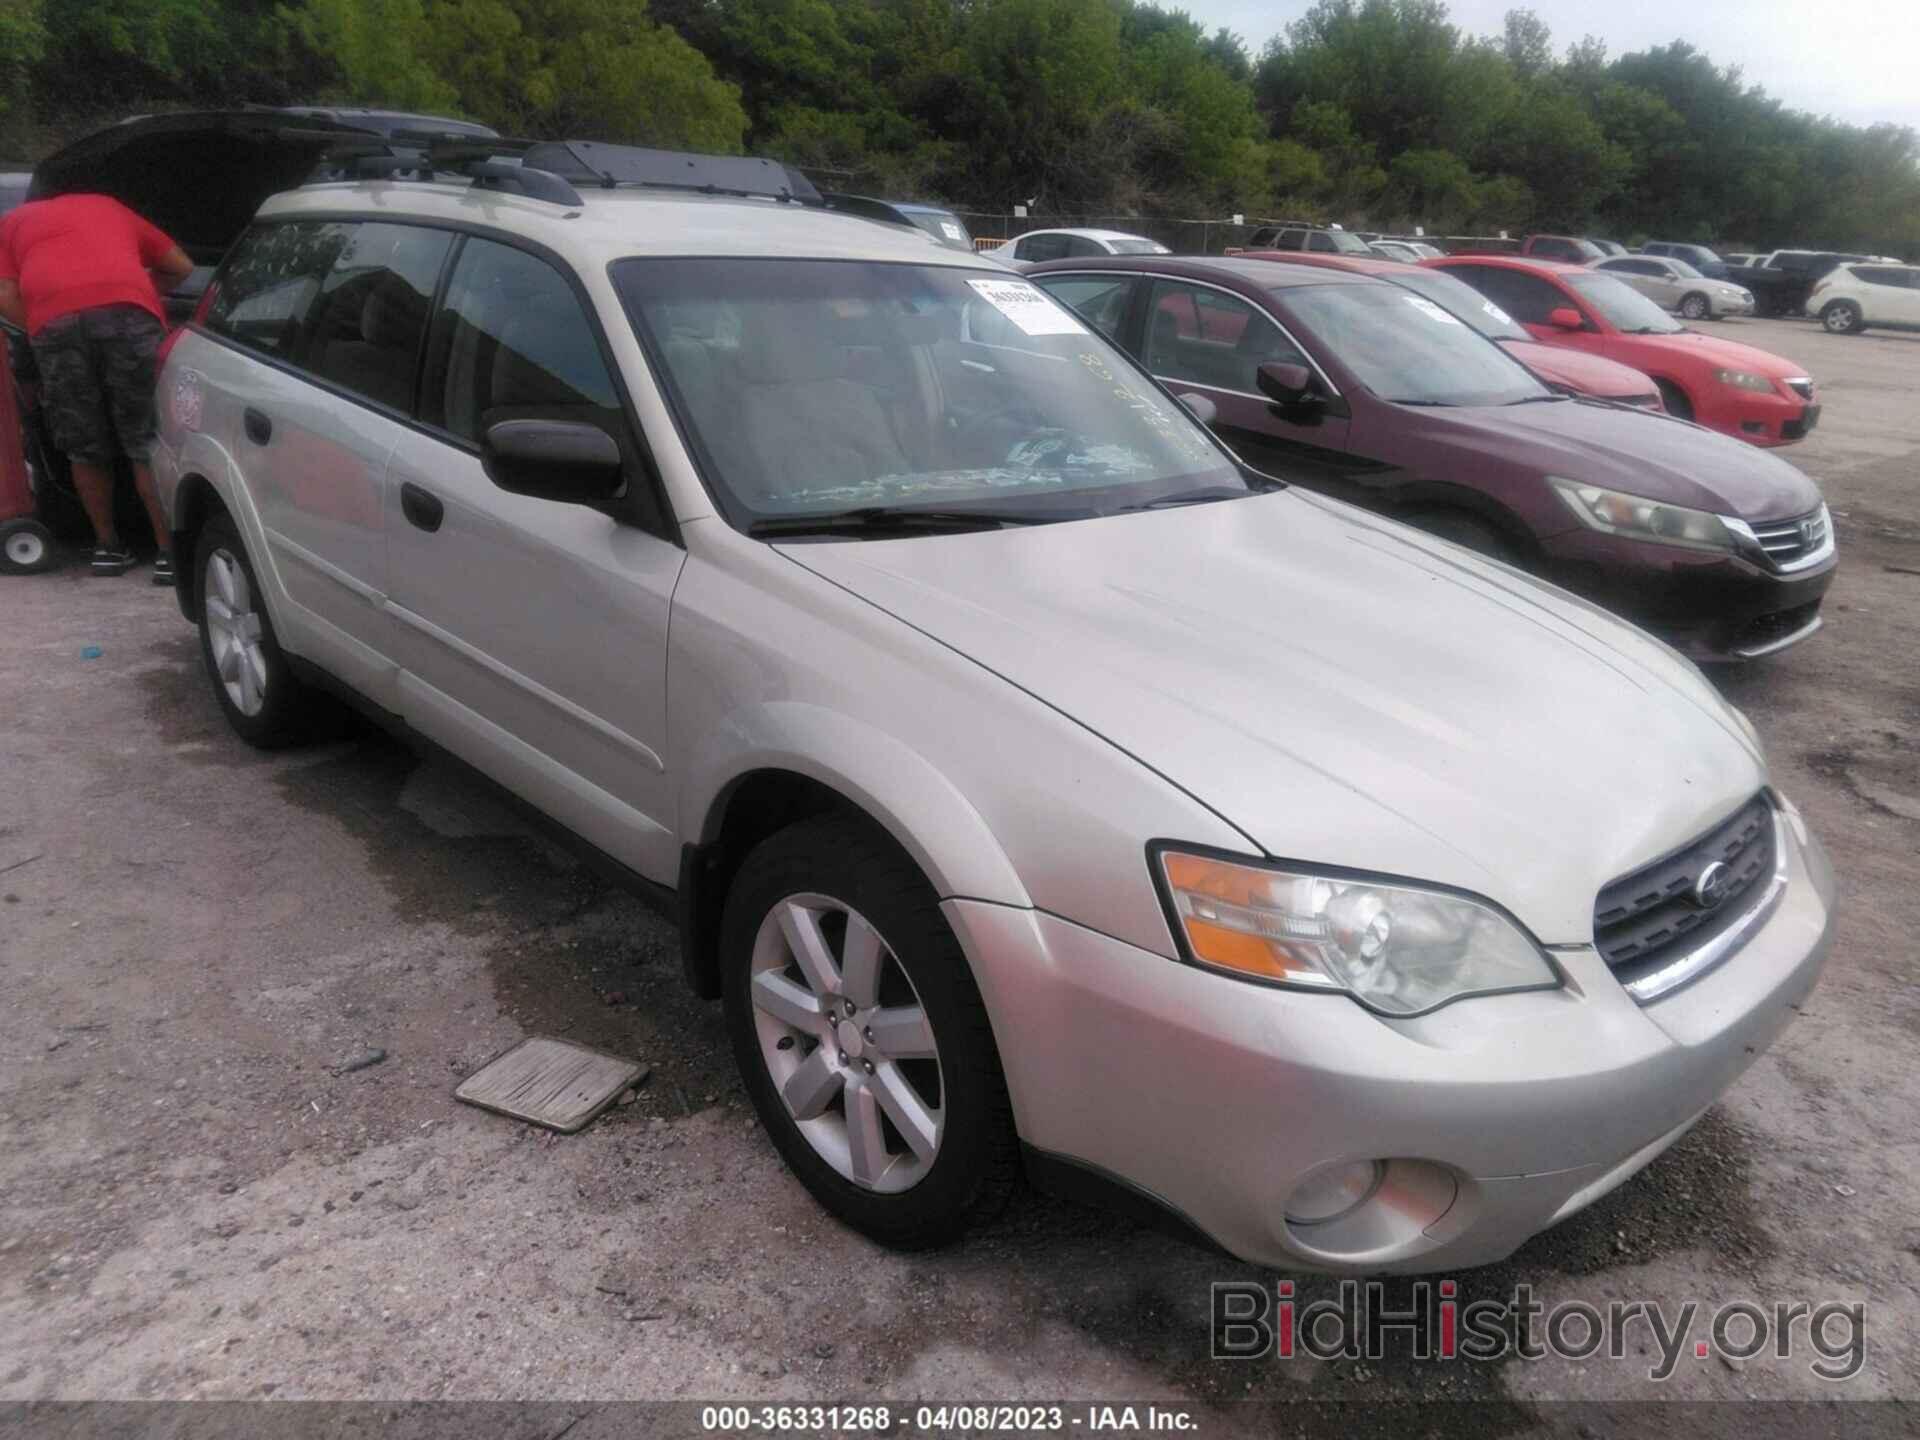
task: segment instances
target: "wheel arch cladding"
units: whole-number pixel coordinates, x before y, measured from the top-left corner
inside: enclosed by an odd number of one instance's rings
[[[819,706],[781,701],[707,728],[706,754],[695,757],[681,799],[683,846],[678,889],[686,974],[695,992],[709,999],[718,994],[718,920],[733,873],[752,846],[797,820],[836,811],[862,817],[897,844],[922,871],[940,898],[966,896],[1024,907],[1032,903],[1010,860],[984,818],[960,790],[924,756],[890,735]]]

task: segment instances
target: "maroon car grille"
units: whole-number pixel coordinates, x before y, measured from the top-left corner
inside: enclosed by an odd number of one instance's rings
[[[1768,561],[1776,567],[1788,565],[1820,549],[1827,541],[1830,522],[1824,508],[1788,520],[1751,523],[1751,529]]]
[[[1735,924],[1764,892],[1774,866],[1775,835],[1771,805],[1763,795],[1754,797],[1726,820],[1685,847],[1605,887],[1597,898],[1594,923],[1597,948],[1624,984],[1670,960],[1676,951],[1696,946]],[[1701,879],[1712,865],[1720,866],[1708,888],[1712,894],[1702,896]]]

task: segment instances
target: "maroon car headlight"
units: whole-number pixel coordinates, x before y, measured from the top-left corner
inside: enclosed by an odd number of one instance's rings
[[[1721,518],[1714,514],[1550,475],[1547,480],[1577,517],[1590,528],[1606,533],[1679,547],[1732,552],[1736,539]]]

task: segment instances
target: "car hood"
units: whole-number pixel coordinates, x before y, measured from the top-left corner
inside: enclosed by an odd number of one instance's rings
[[[1659,642],[1574,597],[1419,532],[1295,489],[1248,499],[1073,523],[915,539],[784,544],[787,557],[1028,692],[1163,776],[1245,834],[1249,852],[1441,882],[1488,896],[1512,909],[1544,944],[1590,941],[1594,898],[1601,885],[1701,833],[1765,783],[1758,746],[1700,673]],[[1018,766],[1017,735],[981,736]]]
[[[1809,373],[1804,367],[1777,355],[1745,344],[1691,331],[1669,334],[1621,335],[1635,347],[1634,363],[1644,369],[1658,368],[1658,360],[1665,358],[1747,371],[1778,381],[1790,378],[1806,377]]]
[[[86,136],[44,160],[35,168],[30,198],[39,199],[70,193],[101,193],[115,197],[167,233],[200,264],[215,264],[252,219],[266,197],[305,182],[330,147],[361,136],[380,144],[370,131],[325,118],[268,111],[207,111],[136,117]]]
[[[1658,391],[1651,378],[1631,367],[1596,356],[1531,340],[1509,339],[1498,342],[1512,357],[1543,378],[1582,393],[1608,399],[1644,396]]]
[[[1820,490],[1808,476],[1774,454],[1663,413],[1570,400],[1561,402],[1424,411],[1420,433],[1435,442],[1483,448],[1489,455],[1552,475],[1752,521],[1804,516],[1821,502]]]

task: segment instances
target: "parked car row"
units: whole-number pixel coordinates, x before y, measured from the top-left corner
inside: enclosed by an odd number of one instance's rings
[[[1610,275],[1507,258],[1391,270],[1311,250],[1214,260],[1149,253],[1064,256],[1025,274],[937,240],[913,219],[831,207],[785,165],[573,141],[514,147],[512,164],[429,146],[425,170],[289,185],[253,209],[258,177],[176,123],[174,163],[118,178],[120,198],[149,211],[182,174],[231,226],[212,285],[164,355],[155,457],[211,695],[249,744],[289,745],[310,732],[323,688],[466,762],[547,816],[605,869],[677,915],[688,981],[718,1000],[748,1094],[774,1146],[825,1209],[883,1244],[924,1248],[990,1220],[1020,1178],[1148,1208],[1252,1264],[1296,1270],[1423,1272],[1489,1263],[1623,1184],[1687,1131],[1786,1025],[1818,978],[1832,938],[1835,881],[1822,847],[1770,776],[1754,727],[1672,648],[1526,569],[1597,592],[1623,577],[1696,654],[1757,655],[1811,631],[1834,558],[1817,489],[1783,461],[1651,408],[1572,398],[1542,384],[1469,263],[1554,277],[1559,348],[1623,297],[1665,316]]]

